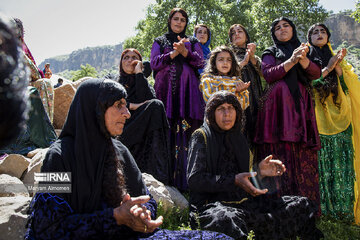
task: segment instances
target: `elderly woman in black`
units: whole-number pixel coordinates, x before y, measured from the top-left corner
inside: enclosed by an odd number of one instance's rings
[[[119,83],[109,80],[90,79],[81,84],[77,91],[69,110],[68,116],[58,140],[49,149],[42,167],[42,172],[71,172],[71,191],[55,194],[48,192],[37,193],[30,204],[30,214],[25,239],[163,239],[190,239],[202,235],[207,239],[230,239],[225,236],[217,233],[190,231],[170,231],[157,229],[162,223],[162,217],[156,218],[156,201],[149,195],[141,177],[141,173],[128,149],[114,137],[122,134],[125,121],[131,117],[126,105],[126,91]]]
[[[226,91],[220,91],[213,94],[207,103],[205,110],[205,118],[203,126],[193,133],[189,146],[189,163],[187,172],[190,196],[192,228],[196,222],[200,223],[200,228],[210,230],[222,232],[237,239],[246,239],[250,230],[254,230],[256,239],[280,239],[298,236],[308,239],[318,239],[323,235],[315,226],[314,214],[317,208],[305,197],[293,196],[286,196],[279,198],[273,198],[265,196],[268,190],[258,188],[262,178],[282,175],[286,169],[280,160],[273,160],[271,154],[254,167],[258,172],[252,172],[253,167],[249,157],[249,149],[245,137],[241,134],[242,122],[242,113],[240,105],[235,95]],[[258,177],[254,181],[255,187],[248,179],[254,176]]]
[[[145,78],[151,74],[151,70],[149,62],[142,62],[142,56],[136,49],[130,48],[124,50],[121,56],[120,65],[120,75],[118,80],[125,88],[127,92],[127,97],[126,99],[131,115],[130,119],[126,122],[123,133],[120,138],[123,143],[128,147],[136,162],[141,171],[151,174],[158,180],[168,185],[172,183],[170,175],[170,149],[168,137],[169,126],[163,103],[155,97],[155,91]]]

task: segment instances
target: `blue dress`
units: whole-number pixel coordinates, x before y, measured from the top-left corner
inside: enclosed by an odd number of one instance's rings
[[[153,232],[147,234],[136,232],[124,225],[118,226],[113,216],[113,208],[108,208],[104,202],[101,209],[90,214],[74,214],[74,212],[67,202],[58,196],[47,193],[38,193],[32,200],[30,207],[30,213],[25,240],[46,239],[175,239],[233,239],[225,235],[216,232],[202,231],[189,231],[185,230],[179,231],[172,231],[164,229],[158,229]],[[157,204],[153,198],[144,205],[152,212],[152,218],[155,218]]]

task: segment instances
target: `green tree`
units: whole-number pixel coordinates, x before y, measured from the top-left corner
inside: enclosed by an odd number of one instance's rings
[[[298,36],[303,42],[306,42],[306,36],[308,28],[313,24],[317,22],[324,22],[328,15],[327,11],[321,6],[319,6],[319,0],[279,0],[275,1],[269,0],[258,0],[252,4],[252,8],[250,14],[252,18],[252,23],[250,26],[250,31],[260,51],[273,44],[270,32],[271,23],[277,18],[281,16],[284,16],[292,20],[297,28]]]
[[[212,47],[229,43],[228,34],[228,30],[231,25],[235,23],[240,23],[247,28],[253,41],[259,45],[258,50],[260,51],[272,44],[271,36],[269,31],[271,23],[274,19],[282,16],[286,16],[293,19],[298,28],[299,36],[304,36],[309,26],[314,23],[324,21],[328,14],[326,10],[319,5],[319,0],[279,0],[277,1],[267,0],[181,0],[157,0],[155,4],[149,5],[147,9],[145,19],[139,21],[136,27],[137,35],[125,40],[124,47],[134,47],[141,51],[145,58],[149,58],[154,38],[163,35],[167,30],[167,17],[172,8],[176,7],[180,7],[186,10],[189,16],[189,22],[187,30],[187,35],[192,37],[195,24],[202,23],[206,24],[210,27],[212,34]]]
[[[357,1],[356,4],[356,8],[355,10],[351,15],[355,20],[356,21],[360,23],[360,1]]]
[[[91,64],[86,64],[86,66],[82,65],[80,66],[80,70],[74,71],[73,72],[71,80],[74,81],[75,81],[84,77],[97,77],[98,75],[98,74],[95,68],[90,65]]]

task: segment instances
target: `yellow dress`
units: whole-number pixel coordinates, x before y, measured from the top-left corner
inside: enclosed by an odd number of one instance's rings
[[[353,133],[353,137],[352,137],[355,156],[354,159],[354,166],[356,178],[355,183],[354,189],[355,193],[354,210],[355,220],[356,224],[360,225],[360,81],[358,77],[355,73],[353,68],[351,64],[347,63],[345,59],[340,63],[340,67],[342,68],[344,80],[348,88],[350,101],[351,105],[351,121]],[[332,49],[330,44],[328,43],[333,55],[335,54]]]

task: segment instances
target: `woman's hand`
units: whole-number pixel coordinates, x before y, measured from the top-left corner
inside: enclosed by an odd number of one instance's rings
[[[250,81],[245,83],[244,82],[240,80],[240,81],[235,82],[236,92],[240,93],[241,92],[247,90],[250,85]]]
[[[135,110],[141,106],[149,101],[150,100],[147,100],[141,103],[130,103],[129,106],[130,111],[131,110]]]
[[[250,43],[248,44],[247,45],[247,51],[249,55],[249,59],[253,65],[256,65],[257,61],[256,63],[255,53],[256,49],[256,44],[254,43]]]
[[[284,67],[285,71],[287,72],[295,65],[300,62],[302,68],[306,69],[308,66],[310,62],[306,55],[307,54],[309,50],[308,46],[304,43],[302,43],[299,47],[294,50],[291,57],[286,61],[285,60]]]
[[[267,177],[276,176],[281,176],[286,170],[285,166],[280,160],[272,159],[273,155],[269,155],[259,163],[259,173],[260,177],[264,177],[269,176]]]
[[[179,35],[178,38],[179,42],[173,44],[173,49],[178,52],[185,57],[187,57],[188,51],[185,46],[185,42],[189,42],[189,39],[185,38],[181,38]]]
[[[142,61],[138,60],[133,60],[135,61],[132,61],[131,65],[135,66],[134,71],[135,74],[140,73],[144,72],[143,71],[143,66]]]
[[[145,203],[151,198],[148,195],[136,197],[137,198],[131,198],[129,194],[126,194],[124,198],[119,207],[115,208],[113,215],[118,225],[125,225],[129,227],[133,230],[139,232],[152,232],[163,223],[163,217],[161,216],[154,220],[151,219],[151,214],[149,210],[147,210],[145,206],[141,205]]]
[[[254,186],[250,181],[249,178],[252,177],[256,176],[257,173],[255,172],[245,172],[235,175],[235,185],[239,186],[240,187],[245,191],[253,196],[256,196],[264,194],[268,192],[268,189],[259,189],[255,187]]]
[[[335,70],[338,76],[342,76],[343,72],[342,71],[342,67],[341,69],[340,64],[343,59],[346,55],[347,54],[347,50],[346,48],[342,48],[338,53],[339,53],[338,61],[336,65],[335,66]]]

